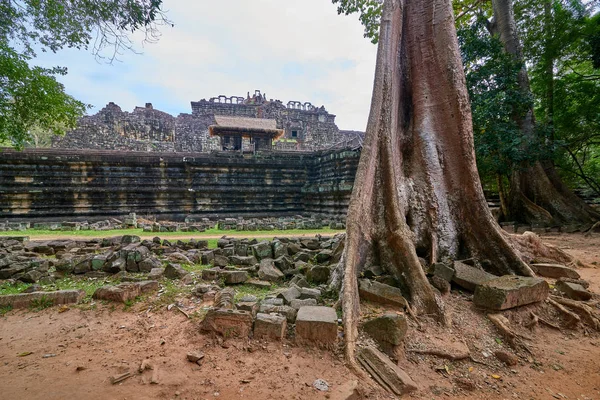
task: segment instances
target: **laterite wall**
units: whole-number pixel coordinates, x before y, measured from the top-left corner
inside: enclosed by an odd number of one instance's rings
[[[0,148],[0,219],[55,219],[59,218],[119,216],[135,211],[139,215],[162,215],[176,218],[191,215],[211,217],[243,217],[280,216],[311,213],[342,215],[346,212],[359,156],[358,151],[342,151],[326,153],[274,153],[251,156],[221,153],[161,153],[50,149],[35,149],[19,152]]]

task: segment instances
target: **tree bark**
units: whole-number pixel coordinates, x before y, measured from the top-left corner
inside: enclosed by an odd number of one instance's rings
[[[435,316],[445,322],[442,301],[437,298],[428,282],[418,257],[427,258],[429,262],[470,257],[476,259],[484,269],[497,274],[533,274],[510,243],[510,238],[496,223],[487,205],[476,168],[470,106],[458,45],[450,0],[385,0],[382,16],[372,102],[365,138],[348,213],[346,246],[335,276],[334,283],[343,277],[342,292],[347,359],[354,364],[354,351],[358,333],[359,303],[357,277],[366,264],[377,263],[400,281],[402,289],[415,312]]]
[[[600,214],[575,195],[561,180],[551,162],[536,161],[530,165],[522,165],[512,173],[509,204],[510,218],[535,224],[548,225],[571,223],[589,224],[600,218]],[[494,20],[493,25],[500,38],[506,52],[510,54],[522,64],[518,77],[518,83],[521,91],[526,95],[531,95],[530,85],[515,21],[512,0],[492,0]],[[513,118],[526,138],[535,138],[535,120],[532,106],[524,113],[515,112]]]

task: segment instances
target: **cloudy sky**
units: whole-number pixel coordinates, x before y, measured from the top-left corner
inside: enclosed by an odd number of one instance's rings
[[[134,44],[142,54],[127,53],[111,65],[97,61],[89,51],[64,50],[56,54],[40,54],[35,63],[46,66],[59,65],[68,67],[69,74],[61,79],[69,94],[95,107],[89,112],[94,113],[110,101],[114,101],[125,110],[131,111],[134,106],[150,102],[158,109],[174,114],[191,112],[190,102],[223,94],[245,96],[248,91],[261,90],[270,98],[279,99],[286,103],[290,100],[309,101],[318,106],[325,105],[328,111],[337,115],[337,125],[343,129],[365,130],[368,115],[375,62],[376,47],[363,37],[363,30],[356,16],[339,16],[330,0],[164,0],[164,8],[175,25],[172,29],[164,27],[159,43],[143,45],[138,39]]]

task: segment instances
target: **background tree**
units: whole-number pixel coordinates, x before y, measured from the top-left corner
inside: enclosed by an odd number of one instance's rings
[[[73,127],[87,107],[64,92],[64,86],[57,81],[57,76],[66,74],[66,68],[44,68],[31,66],[37,51],[58,51],[66,47],[91,50],[96,57],[111,62],[125,50],[133,50],[133,45],[129,34],[138,31],[143,31],[145,41],[158,40],[158,26],[168,23],[161,9],[162,0],[126,0],[120,1],[98,0],[0,0],[0,142],[9,143],[20,148],[30,141],[32,126],[56,134],[64,132],[65,128]]]

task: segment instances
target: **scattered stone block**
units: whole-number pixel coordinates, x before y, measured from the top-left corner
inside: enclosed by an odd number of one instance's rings
[[[321,295],[321,291],[316,288],[302,287],[300,289],[300,299],[314,299],[318,301],[320,299]]]
[[[454,268],[455,272],[452,278],[452,282],[465,289],[472,292],[480,285],[492,279],[497,278],[496,276],[461,262],[454,262]]]
[[[534,271],[537,274],[544,277],[557,279],[562,278],[580,279],[580,274],[575,270],[566,266],[558,264],[548,264],[543,263],[539,264],[532,264],[531,266]]]
[[[92,297],[97,300],[102,300],[120,302],[124,303],[128,301],[133,300],[141,294],[140,286],[135,283],[122,283],[116,286],[104,286],[100,288],[96,289]]]
[[[287,325],[286,317],[276,314],[257,313],[254,325],[254,337],[258,339],[264,339],[262,338],[280,340],[284,338]]]
[[[493,310],[503,310],[546,300],[549,293],[549,287],[547,282],[542,278],[507,275],[490,280],[477,286],[473,299],[474,303],[478,306]]]
[[[193,363],[197,363],[203,359],[205,355],[204,354],[202,351],[191,351],[193,352],[188,352],[186,357],[188,361]]]
[[[332,256],[332,251],[330,250],[323,250],[318,253],[317,253],[315,257],[315,261],[318,263],[324,263],[330,260]]]
[[[254,256],[238,256],[234,255],[229,258],[231,264],[239,266],[251,266],[255,265],[258,261],[257,260]]]
[[[323,283],[327,283],[331,275],[331,271],[329,267],[325,266],[314,266],[308,270],[306,274],[307,281],[318,284]]]
[[[454,269],[446,264],[442,263],[435,263],[432,268],[433,272],[433,276],[435,276],[443,279],[448,282],[451,282],[453,277],[454,277],[455,271]]]
[[[206,269],[202,271],[202,279],[204,280],[211,281],[216,280],[220,277],[221,269],[216,267],[214,268]]]
[[[281,256],[281,257],[275,259],[274,262],[275,266],[282,271],[286,271],[291,269],[295,266],[294,265],[292,261],[289,257],[285,256]]]
[[[401,369],[396,365],[384,354],[372,346],[361,348],[358,354],[358,359],[361,364],[381,386],[395,395],[400,396],[417,389],[416,383]]]
[[[295,299],[290,302],[290,306],[295,309],[297,310],[305,306],[317,306],[317,302],[316,300],[311,298],[312,299]]]
[[[574,300],[586,301],[592,299],[592,293],[585,289],[582,285],[575,283],[563,281],[558,281],[555,286],[557,290],[567,297]]]
[[[278,306],[283,306],[284,304],[284,299],[280,297],[276,298],[265,298],[262,302],[262,304],[266,304]]]
[[[279,293],[277,297],[283,299],[285,304],[290,304],[290,302],[294,300],[299,298],[301,294],[300,290],[296,287],[295,286],[291,286],[291,287],[280,293]]]
[[[162,268],[152,268],[152,269],[147,277],[152,280],[156,280],[162,278],[164,274],[164,269]]]
[[[206,316],[200,325],[201,330],[214,332],[226,338],[235,337],[239,337],[241,338],[248,337],[252,330],[253,318],[249,312],[239,310],[221,309],[216,309],[214,308],[209,310]]]
[[[213,257],[212,263],[214,267],[224,267],[228,265],[229,263],[229,259],[227,256],[220,254],[214,254],[214,259]]]
[[[246,284],[257,288],[264,289],[268,289],[270,288],[272,284],[271,283],[267,281],[261,280],[252,279],[247,281]]]
[[[268,258],[272,259],[273,255],[272,248],[270,243],[265,241],[263,241],[256,244],[250,246],[251,249],[254,256],[257,260],[261,261]]]
[[[259,307],[259,312],[268,314],[273,313],[284,315],[289,323],[291,324],[295,323],[298,311],[292,307],[283,305],[284,306],[279,306],[267,304],[261,304],[260,309]]]
[[[334,308],[321,306],[306,306],[299,308],[296,319],[296,336],[300,339],[326,344],[330,344],[335,343],[337,336],[337,315]]]
[[[278,282],[283,279],[284,275],[280,270],[276,268],[272,259],[267,259],[261,260],[258,273],[258,277],[262,280],[273,282]]]
[[[391,349],[392,347],[400,345],[403,341],[408,329],[408,324],[404,316],[394,313],[387,313],[387,314],[370,320],[364,323],[362,327],[364,332],[373,338],[376,342],[380,344],[383,349]]]
[[[178,264],[168,263],[164,270],[164,276],[170,279],[181,279],[185,276],[189,274],[189,272],[184,269]]]
[[[221,275],[224,279],[225,284],[231,285],[232,284],[240,284],[246,282],[248,279],[248,274],[246,271],[236,270],[234,271],[223,271],[222,270]]]
[[[360,298],[370,301],[404,308],[407,304],[407,302],[398,288],[378,282],[363,279],[359,281],[359,294]]]
[[[258,313],[259,305],[258,301],[241,301],[237,303],[236,304],[236,309],[248,312],[254,316]]]
[[[31,306],[33,302],[52,302],[52,305],[72,304],[80,302],[86,295],[84,290],[59,290],[61,291],[47,292],[38,292],[4,295],[0,296],[0,307],[6,307],[10,306],[14,309],[27,308]]]

